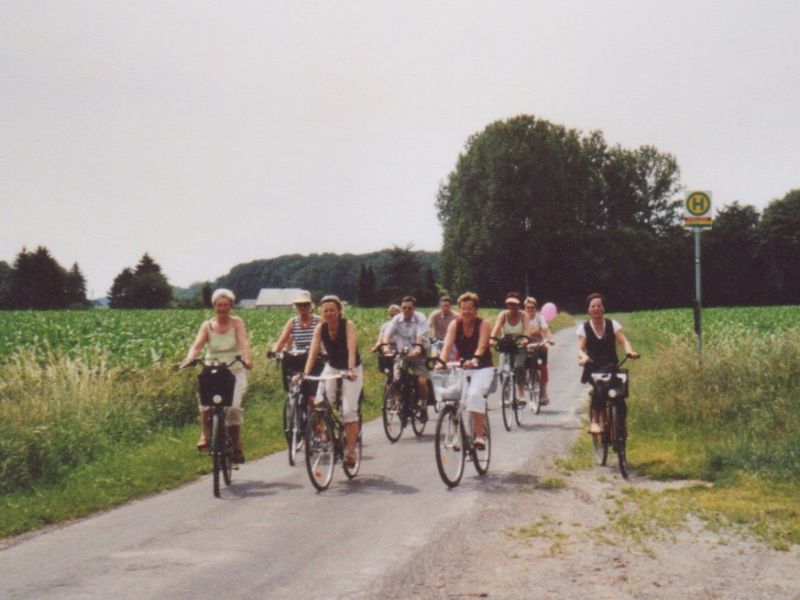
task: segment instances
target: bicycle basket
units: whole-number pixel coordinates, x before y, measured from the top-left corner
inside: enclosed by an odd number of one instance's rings
[[[512,338],[504,337],[498,341],[496,348],[498,352],[511,354],[516,352],[519,348]]]
[[[213,406],[220,405],[226,407],[231,406],[233,401],[233,395],[235,384],[235,376],[228,368],[218,365],[213,365],[204,368],[198,376],[198,382],[200,394],[200,403],[204,406]]]
[[[302,353],[285,353],[283,359],[284,367],[288,373],[300,372],[304,370],[308,356],[307,351]]]
[[[380,372],[384,373],[388,371],[391,372],[393,368],[393,356],[378,355],[378,365]]]
[[[460,399],[462,386],[462,375],[460,371],[451,370],[439,371],[430,371],[430,376],[433,387],[435,397],[437,402]]]

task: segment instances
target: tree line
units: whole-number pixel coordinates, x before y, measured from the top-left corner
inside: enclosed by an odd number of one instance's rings
[[[473,289],[490,303],[499,302],[510,289],[543,296],[570,310],[583,311],[582,299],[591,291],[603,292],[614,311],[691,305],[695,291],[692,235],[681,226],[680,174],[676,158],[647,145],[633,150],[607,144],[601,132],[583,133],[527,115],[493,123],[468,139],[454,169],[438,190],[436,206],[444,234],[440,262],[444,287],[458,290]],[[770,204],[760,217],[754,208],[735,204],[720,211],[711,231],[703,233],[704,304],[800,303],[800,283],[795,275],[800,259],[800,190]]]
[[[50,309],[87,308],[90,304],[86,295],[86,280],[76,262],[70,269],[64,268],[55,260],[46,247],[38,246],[33,252],[24,248],[20,251],[12,265],[0,260],[0,309],[29,309],[46,310]]]

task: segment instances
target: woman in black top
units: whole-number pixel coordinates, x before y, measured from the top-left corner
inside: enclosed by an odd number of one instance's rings
[[[344,378],[342,388],[342,420],[344,424],[347,443],[345,461],[355,465],[355,444],[358,436],[359,418],[358,412],[359,400],[363,385],[363,369],[357,345],[357,331],[352,321],[342,318],[342,304],[337,296],[330,295],[324,297],[320,303],[322,322],[315,328],[305,369],[305,375],[311,374],[321,346],[323,346],[328,356],[328,361],[321,375],[325,376],[343,372]],[[317,393],[317,399],[323,391],[330,400],[335,398],[336,380],[321,381]]]
[[[629,358],[636,358],[640,357],[633,349],[622,330],[622,326],[616,321],[604,318],[604,297],[600,294],[594,293],[587,296],[587,311],[590,319],[579,326],[576,332],[579,338],[578,351],[579,362],[584,368],[581,383],[590,383],[591,364],[601,368],[610,364],[616,365],[618,361],[615,345],[620,344]],[[599,399],[592,398],[590,433],[598,433],[602,432],[600,413],[603,407],[596,404]]]

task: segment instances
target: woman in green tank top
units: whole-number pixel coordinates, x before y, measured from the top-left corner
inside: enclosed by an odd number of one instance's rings
[[[531,337],[530,321],[527,314],[521,310],[520,294],[510,291],[506,296],[507,311],[503,311],[498,315],[491,334],[491,338],[501,338],[507,335]],[[521,350],[515,357],[515,361],[511,366],[516,372],[518,395],[520,399],[524,398],[525,352]],[[508,359],[506,353],[500,353],[499,357],[500,370]],[[497,345],[496,339],[492,339],[490,343],[493,348]]]
[[[240,431],[243,419],[241,406],[243,395],[248,385],[244,370],[252,368],[252,354],[244,322],[231,314],[235,299],[234,293],[226,289],[218,289],[211,295],[215,316],[202,324],[181,366],[187,366],[198,357],[205,346],[205,360],[229,364],[234,361],[236,356],[241,356],[244,367],[240,364],[232,365],[231,370],[236,378],[232,407],[226,408],[226,421],[234,447],[233,460],[238,463],[245,462],[241,444]],[[197,445],[199,452],[207,449],[210,432],[210,408],[200,406],[201,433]]]

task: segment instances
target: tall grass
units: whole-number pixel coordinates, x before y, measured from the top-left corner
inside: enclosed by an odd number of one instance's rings
[[[675,440],[674,450],[684,475],[714,480],[743,471],[778,481],[786,481],[800,477],[800,328],[751,335],[752,328],[743,324],[730,324],[725,333],[713,336],[706,342],[702,365],[698,365],[694,340],[683,336],[671,336],[652,359],[637,369],[635,409],[631,411],[632,427],[645,440],[651,437]]]

